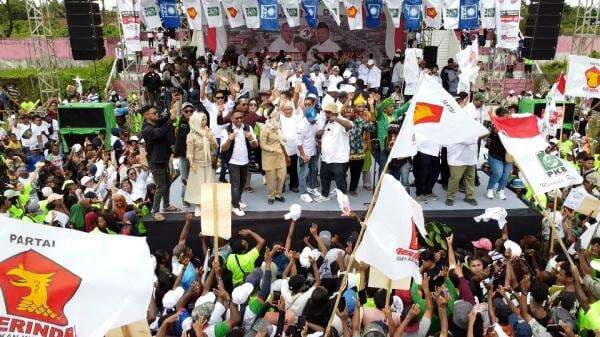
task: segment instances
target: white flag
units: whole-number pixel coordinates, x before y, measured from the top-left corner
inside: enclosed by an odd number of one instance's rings
[[[400,28],[403,1],[401,0],[388,0],[386,1],[386,5],[384,8],[387,17],[389,14],[389,16],[394,24],[395,28]]]
[[[419,246],[417,229],[422,236],[426,235],[422,208],[406,191],[402,184],[392,176],[385,173],[381,178],[381,186],[376,203],[370,216],[366,221],[366,230],[362,241],[357,248],[356,259],[375,267],[392,280],[396,280],[407,277],[412,277],[417,283],[421,284],[421,276],[419,270]]]
[[[253,29],[258,29],[260,26],[259,5],[257,0],[240,0],[246,24],[247,27]]]
[[[390,154],[390,158],[400,158],[414,156],[417,151],[417,143],[421,143],[426,140],[444,146],[455,144],[478,138],[488,133],[487,129],[464,112],[453,97],[431,76],[423,75],[416,92],[412,99],[401,129]]]
[[[162,26],[162,23],[159,14],[159,9],[155,0],[141,0],[142,14],[142,18],[147,29],[155,29]]]
[[[363,28],[362,1],[360,0],[344,0],[344,5],[346,13],[348,20],[349,29],[352,30],[361,29]]]
[[[339,0],[322,0],[328,10],[330,14],[334,19],[339,26],[341,24],[339,8]]]
[[[426,27],[436,29],[440,29],[442,25],[442,4],[441,0],[423,0],[423,16]]]
[[[221,5],[219,0],[202,0],[203,9],[207,19],[207,23],[210,28],[222,27],[224,23],[223,24],[223,19],[221,9]]]
[[[73,336],[102,337],[111,329],[146,319],[147,309],[153,292],[154,266],[145,238],[90,233],[24,222],[2,216],[0,220],[0,304],[0,320],[2,324],[2,335],[21,336]],[[31,333],[32,327],[40,333]]]
[[[300,25],[300,19],[299,0],[281,0],[281,4],[289,27],[295,27]]]
[[[243,26],[245,23],[241,5],[238,0],[221,0],[231,28],[235,28]]]
[[[189,25],[189,28],[193,30],[202,30],[202,5],[200,0],[183,0],[183,5]]]
[[[492,117],[492,121],[497,130],[501,141],[508,153],[514,157],[515,161],[526,180],[536,194],[543,194],[561,188],[582,183],[583,179],[572,165],[552,154],[545,152],[549,145],[539,131],[537,117],[530,114],[518,114],[513,117]]]
[[[142,50],[140,38],[141,30],[141,2],[132,2],[124,0],[117,0],[117,6],[119,13],[123,35],[123,39],[125,42],[126,54],[130,55]]]
[[[475,38],[470,45],[456,54],[456,59],[461,71],[459,75],[459,87],[458,91],[469,92],[471,83],[474,83],[477,77],[479,70],[477,63],[479,59],[479,53],[478,42]]]
[[[584,56],[574,55],[569,55],[568,64],[568,70],[566,78],[566,88],[565,92],[566,96],[592,98],[600,98],[600,59],[596,59]]]
[[[459,17],[459,10],[460,0],[443,0],[443,23],[444,29],[448,30],[453,29],[458,29]]]
[[[496,7],[495,0],[481,0],[480,5],[480,12],[481,22],[482,28],[487,29],[494,29],[496,26],[496,12],[495,14]]]

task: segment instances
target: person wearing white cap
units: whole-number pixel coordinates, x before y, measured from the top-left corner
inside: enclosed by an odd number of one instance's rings
[[[519,98],[515,95],[515,91],[512,89],[509,90],[509,95],[503,100],[502,105],[505,107],[507,107],[514,104],[518,104],[518,102]]]
[[[366,83],[369,90],[369,91],[376,92],[378,91],[380,86],[381,86],[381,70],[378,68],[374,59],[369,59],[367,63],[368,72],[367,77]]]

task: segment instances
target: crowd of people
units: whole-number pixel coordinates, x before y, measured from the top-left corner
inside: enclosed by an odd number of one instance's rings
[[[376,61],[372,55],[319,54],[314,61],[294,60],[284,53],[228,52],[219,59],[210,54],[197,59],[161,42],[148,63],[148,72],[143,76],[144,105],[135,111],[127,111],[127,102],[137,97],[120,97],[115,91],[105,100],[114,103],[119,124],[108,134],[103,131],[65,149],[58,123],[58,98],[41,105],[16,96],[14,86],[2,91],[5,124],[1,130],[0,218],[8,217],[30,222],[106,234],[145,235],[144,217],[163,222],[166,212],[180,211],[171,198],[172,182],[181,180],[181,202],[188,214],[177,245],[170,251],[156,250],[156,287],[148,317],[156,336],[320,336],[331,324],[330,335],[379,337],[422,336],[575,336],[599,325],[600,315],[592,304],[600,298],[600,283],[593,270],[600,271],[600,238],[593,238],[582,246],[582,234],[598,224],[594,218],[543,200],[529,192],[489,120],[485,83],[479,76],[469,92],[459,90],[459,68],[452,58],[440,72],[436,64],[426,64],[417,48],[410,48],[390,61]],[[486,180],[478,168],[482,151],[486,154],[482,170],[488,174],[486,198],[495,199],[501,207],[509,188],[544,211],[543,233],[523,237],[518,244],[509,240],[506,229],[495,242],[485,237],[471,243],[462,233],[448,234],[444,245],[420,251],[421,286],[413,282],[409,289],[392,291],[370,287],[370,267],[350,258],[360,236],[355,231],[348,238],[313,225],[308,233],[296,233],[296,221],[291,221],[287,237],[265,239],[248,229],[241,230],[230,240],[220,242],[217,254],[211,253],[210,240],[188,238],[193,215],[201,214],[201,183],[221,181],[231,184],[232,213],[245,216],[244,193],[256,193],[251,176],[261,176],[266,188],[265,203],[284,202],[286,197],[297,195],[303,202],[324,202],[334,195],[333,186],[352,197],[373,190],[401,127],[419,76],[434,76],[472,119],[490,127],[488,138],[444,147],[429,142],[420,143],[416,157],[391,159],[386,169],[422,204],[441,198],[451,208],[460,194],[472,206],[478,205],[475,187]],[[562,138],[556,132],[549,140],[551,148],[580,169],[587,192],[597,196],[600,183],[600,166],[593,140],[577,133]],[[495,115],[505,116],[519,112],[518,99],[512,91],[501,106],[492,108]],[[70,86],[66,102],[93,101],[99,98]],[[545,248],[554,237],[575,248],[569,254]],[[197,258],[187,244],[192,240],[200,240],[204,250]],[[441,184],[447,192],[444,196],[433,194],[434,185]],[[302,248],[292,245],[297,234],[305,238]],[[590,110],[583,118],[596,119],[598,112]],[[342,300],[334,301],[340,291]]]

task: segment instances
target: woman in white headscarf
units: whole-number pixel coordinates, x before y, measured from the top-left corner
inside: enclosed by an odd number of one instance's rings
[[[286,178],[287,155],[284,148],[280,122],[278,113],[275,109],[270,115],[260,133],[260,145],[262,152],[262,168],[265,172],[268,197],[268,203],[271,204],[276,200],[283,202],[285,201],[282,193]]]
[[[190,130],[186,140],[187,146],[186,156],[190,163],[190,168],[184,200],[189,203],[196,205],[195,212],[196,217],[200,215],[200,189],[202,183],[209,183],[215,181],[215,173],[212,164],[212,155],[217,146],[216,139],[213,133],[207,125],[207,116],[203,113],[194,113],[190,118],[189,122]]]

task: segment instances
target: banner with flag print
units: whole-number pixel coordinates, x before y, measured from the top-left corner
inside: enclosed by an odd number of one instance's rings
[[[154,289],[155,276],[154,271],[155,264],[149,250],[145,238],[120,235],[108,235],[96,230],[91,233],[31,223],[2,216],[0,220],[0,299],[0,336],[38,337],[45,336],[66,337],[70,336],[103,337],[109,330],[146,319],[146,314]]]
[[[497,48],[504,48],[515,51],[518,49],[520,37],[519,38],[520,8],[521,4],[520,1],[512,1],[496,0],[496,7],[495,11],[496,17],[496,26]]]
[[[159,4],[160,14],[162,22],[162,26],[167,29],[172,28],[180,28],[180,18],[178,14],[177,8],[177,4],[175,0],[159,0]]]
[[[479,28],[479,19],[478,0],[460,0],[459,17],[459,29],[471,30]]]
[[[460,107],[456,101],[431,75],[422,76],[405,117],[402,127],[390,153],[390,158],[401,158],[413,156],[417,153],[417,145],[425,141],[429,141],[444,146],[460,143],[484,136],[488,133],[487,129],[471,117]]]
[[[203,8],[207,21],[207,25],[211,28],[222,27],[224,24],[223,19],[223,15],[221,11],[221,7],[220,0],[202,0]]]
[[[278,7],[278,0],[259,0],[259,6],[260,28],[261,30],[270,31],[275,31],[279,30]]]
[[[259,5],[257,0],[239,0],[242,8],[245,20],[245,23],[247,27],[252,29],[256,29],[260,28]]]
[[[543,194],[558,189],[582,183],[583,179],[574,166],[547,151],[549,145],[539,130],[537,117],[530,114],[518,114],[513,117],[502,117],[490,116],[502,143],[509,154],[513,156],[518,167],[526,180],[536,194]]]
[[[193,30],[202,30],[202,5],[200,0],[183,0],[182,4],[189,24],[189,28]]]
[[[480,5],[481,28],[488,29],[494,29],[496,26],[496,13],[495,15],[496,4],[495,0],[481,0]]]
[[[454,29],[458,29],[459,19],[459,14],[460,0],[443,0],[443,26],[445,30]]]
[[[387,0],[384,8],[386,15],[390,17],[393,23],[396,28],[400,28],[401,18],[403,10],[403,4],[402,0]]]
[[[162,26],[159,13],[159,9],[155,0],[141,0],[141,9],[142,19],[146,28],[151,30]]]
[[[442,0],[423,0],[423,11],[424,23],[427,28],[440,29],[442,25]]]
[[[226,15],[228,19],[229,24],[231,28],[235,28],[243,26],[245,23],[242,7],[239,0],[221,0]]]
[[[421,8],[422,4],[421,0],[405,0],[403,4],[404,26],[406,30],[412,31],[421,30]]]
[[[329,13],[333,18],[335,22],[339,25],[341,24],[340,14],[339,7],[339,0],[322,0]]]
[[[566,78],[566,83],[565,94],[568,96],[590,98],[600,98],[600,59],[596,59],[585,56],[573,55],[569,55],[568,62],[568,70]]]
[[[281,0],[281,4],[289,27],[296,27],[300,25],[300,19],[299,0]]]
[[[346,11],[346,15],[348,19],[349,30],[363,29],[362,0],[344,0],[344,6]]]
[[[375,267],[392,280],[397,280],[411,276],[417,283],[421,284],[421,276],[419,270],[419,244],[418,235],[426,236],[427,234],[424,223],[424,218],[421,205],[410,196],[400,182],[389,174],[383,174],[379,193],[371,215],[366,221],[366,228],[362,242],[357,246],[356,259]],[[390,219],[394,219],[391,226]]]
[[[319,4],[319,0],[301,0],[301,4],[304,12],[304,17],[307,22],[308,26],[312,28],[316,28],[317,24],[318,8]]]
[[[380,28],[380,20],[381,12],[383,4],[382,0],[364,0],[365,14],[365,24],[367,28]]]

